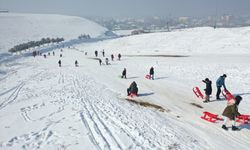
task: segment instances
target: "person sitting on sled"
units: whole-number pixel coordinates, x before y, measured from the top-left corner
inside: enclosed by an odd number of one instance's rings
[[[205,97],[205,101],[203,102],[208,102],[211,100],[209,99],[211,94],[212,94],[212,88],[211,84],[212,86],[212,81],[210,81],[207,77],[205,80],[201,80],[206,84],[206,89],[204,89],[205,91],[206,96]]]
[[[238,111],[238,106],[242,99],[242,97],[238,95],[235,98],[235,103],[227,106],[224,110],[222,114],[224,116],[225,116],[223,125],[222,126],[223,129],[228,130],[228,126],[227,128],[226,125],[229,119],[230,120],[232,121],[232,129],[233,131],[238,130],[240,129],[234,125],[237,123],[235,123],[235,119],[236,117],[241,115]]]
[[[133,81],[127,90],[127,94],[128,96],[133,93],[134,94],[137,96],[138,94],[138,89],[137,85],[135,81]]]

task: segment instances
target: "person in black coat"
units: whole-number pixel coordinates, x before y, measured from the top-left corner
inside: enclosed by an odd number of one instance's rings
[[[98,55],[98,51],[96,49],[95,54],[96,58]]]
[[[135,93],[134,94],[138,95],[138,89],[137,85],[135,81],[133,81],[127,90],[127,93],[128,97],[131,93]]]
[[[151,79],[154,80],[154,69],[155,68],[151,67],[149,72],[150,76]]]
[[[58,61],[59,67],[61,67],[61,60]]]
[[[112,53],[111,55],[111,59],[113,62],[114,59],[114,55]]]
[[[121,54],[119,52],[118,57],[119,62],[121,58]]]
[[[78,62],[79,61],[75,60],[75,67],[78,67]]]
[[[126,69],[125,67],[122,73],[122,78],[125,78],[126,80]]]
[[[206,84],[206,89],[204,89],[205,91],[206,96],[205,97],[205,101],[203,102],[208,102],[211,100],[209,99],[211,94],[212,94],[212,81],[210,81],[207,77],[205,80],[201,80]]]

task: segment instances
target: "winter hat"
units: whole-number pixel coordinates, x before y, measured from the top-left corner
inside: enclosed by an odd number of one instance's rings
[[[206,77],[205,81],[209,81],[208,77],[207,79]]]
[[[234,104],[238,105],[239,105],[239,104],[242,99],[242,97],[238,95],[235,97],[236,103]]]
[[[226,74],[222,74],[224,75],[222,76],[226,78],[228,76]]]

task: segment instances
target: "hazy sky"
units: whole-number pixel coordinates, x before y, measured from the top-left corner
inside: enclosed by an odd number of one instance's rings
[[[73,15],[82,16],[146,16],[150,15],[151,16],[157,15],[168,16],[171,14],[173,16],[195,16],[214,15],[216,11],[216,6],[218,9],[218,14],[239,14],[250,15],[250,0],[0,0],[0,9],[8,10],[12,12],[39,13],[52,13]]]

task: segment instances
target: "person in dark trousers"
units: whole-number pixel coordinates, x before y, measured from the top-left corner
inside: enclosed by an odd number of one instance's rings
[[[154,69],[155,68],[151,67],[149,72],[150,76],[151,79],[154,80]]]
[[[119,62],[121,58],[121,54],[119,52],[118,57]]]
[[[205,97],[205,101],[203,102],[209,102],[210,100],[210,96],[212,93],[212,81],[210,81],[207,77],[205,80],[201,80],[206,84],[206,89],[204,89],[205,91],[206,96]]]
[[[227,90],[225,84],[225,78],[227,77],[226,74],[224,74],[218,78],[216,82],[217,89],[216,98],[218,100],[220,100],[221,87],[223,86],[225,90]]]
[[[46,58],[46,54],[42,55],[45,57],[43,58]]]
[[[95,56],[98,57],[98,51],[96,49],[95,54]]]
[[[50,52],[48,52],[48,56],[50,56]]]
[[[138,89],[137,85],[135,81],[133,81],[127,90],[127,93],[128,97],[131,93],[135,93],[134,94],[138,95]]]
[[[53,50],[52,54],[53,52],[53,56],[55,56],[55,52]]]
[[[107,57],[105,60],[107,66],[108,64],[109,66],[109,61]]]
[[[111,59],[113,62],[114,59],[114,55],[112,53],[111,55]]]
[[[102,60],[100,58],[99,61],[100,67],[102,63]]]
[[[75,67],[78,67],[78,62],[79,61],[75,60]]]
[[[62,54],[60,54],[60,57],[62,57]]]
[[[122,78],[125,78],[126,80],[126,69],[125,67],[122,73]]]
[[[102,52],[103,57],[105,57],[105,53],[104,48]]]
[[[240,129],[234,125],[236,124],[235,121],[236,117],[240,115],[241,115],[238,111],[238,106],[242,99],[242,97],[238,95],[235,98],[235,103],[227,106],[224,110],[222,114],[225,118],[224,117],[224,122],[222,126],[223,129],[228,130],[228,126],[227,128],[226,125],[229,119],[230,120],[232,121],[232,129],[233,131],[238,130]]]
[[[61,67],[61,60],[58,61],[59,67]]]

